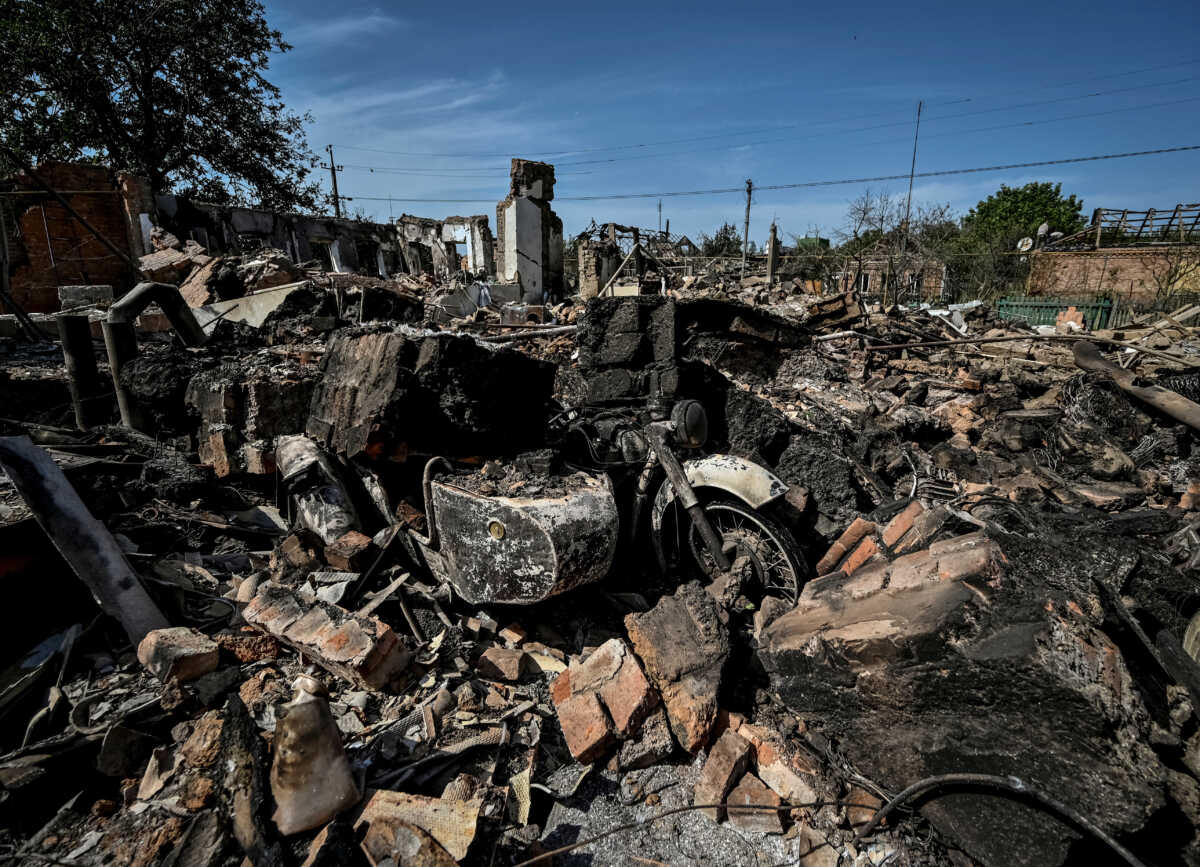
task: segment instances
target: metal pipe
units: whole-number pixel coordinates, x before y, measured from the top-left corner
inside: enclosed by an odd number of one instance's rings
[[[677,493],[679,500],[688,513],[693,525],[697,530],[720,571],[725,572],[729,570],[730,563],[724,552],[722,541],[709,521],[703,507],[689,482],[681,465],[667,444],[663,433],[657,425],[647,425],[646,432],[654,450],[663,466],[669,480]]]
[[[122,423],[125,427],[138,428],[136,406],[131,396],[121,382],[122,371],[127,362],[136,357],[139,351],[132,323],[102,321],[102,329],[110,370]]]
[[[430,459],[425,466],[422,479],[422,490],[425,503],[428,536],[424,537],[413,531],[409,531],[412,536],[421,546],[437,551],[440,545],[440,536],[437,525],[433,506],[432,491],[433,471],[440,467],[452,472],[453,467],[446,458],[438,456]]]
[[[1104,359],[1095,345],[1087,341],[1078,341],[1073,348],[1074,363],[1081,369],[1108,374],[1120,389],[1194,429],[1200,430],[1200,405],[1177,393],[1157,385],[1137,386],[1135,375],[1130,371],[1111,363]]]
[[[111,307],[102,327],[112,376],[123,426],[137,428],[136,408],[131,397],[121,381],[121,372],[127,362],[138,355],[138,349],[133,323],[137,316],[152,303],[157,303],[173,326],[176,332],[187,346],[196,347],[204,344],[208,338],[176,286],[163,283],[142,282],[138,284]]]
[[[89,429],[91,417],[95,414],[90,405],[100,392],[100,382],[88,317],[80,314],[60,314],[57,318],[57,323],[75,418],[79,429],[85,431]]]
[[[141,312],[152,303],[158,304],[186,346],[195,347],[202,346],[208,338],[176,286],[164,283],[143,282],[138,284],[115,303],[110,309],[107,321],[111,323],[132,323]]]

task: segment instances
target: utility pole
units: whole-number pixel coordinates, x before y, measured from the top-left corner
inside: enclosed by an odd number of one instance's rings
[[[334,159],[332,143],[326,147],[329,156],[329,160],[328,164],[321,164],[321,168],[326,168],[330,171],[332,187],[332,196],[335,213],[335,217],[341,218],[341,198],[339,195],[337,181],[337,172],[343,170],[344,167],[336,164]]]
[[[777,227],[775,222],[771,222],[768,246],[768,286],[774,286],[775,282],[778,255],[777,246]]]
[[[662,204],[661,199],[658,202],[658,229],[661,235],[662,229]]]
[[[916,161],[920,119],[923,105],[923,101],[919,101],[918,104],[914,137],[914,142],[908,187],[901,249],[900,263],[901,277],[907,264],[906,253],[911,212],[911,202],[913,182],[915,174],[915,165]],[[886,285],[883,298],[886,298]],[[898,285],[896,290],[898,298],[899,289]]]
[[[746,260],[748,249],[748,235],[753,184],[751,179],[746,179],[746,204],[744,228],[743,244],[741,268],[741,276],[744,280],[746,267]]]

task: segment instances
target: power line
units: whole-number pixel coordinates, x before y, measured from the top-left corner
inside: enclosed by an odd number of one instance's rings
[[[482,168],[467,168],[459,169],[451,168],[427,170],[365,165],[366,164],[344,164],[343,168],[367,171],[371,173],[396,174],[416,176],[450,178],[484,178],[495,179],[497,171],[501,171],[508,167]],[[559,173],[573,176],[594,174],[596,170],[570,170]]]
[[[1127,158],[1200,150],[1200,144],[1121,153],[1067,158],[959,169],[913,173],[914,178],[925,178],[968,174]],[[590,201],[713,195],[736,193],[745,194],[744,186],[701,190],[615,194],[588,196],[556,197],[556,201]],[[872,183],[894,180],[908,179],[909,173],[895,175],[802,182],[789,184],[755,185],[755,190],[778,190]],[[354,196],[354,200],[371,201],[438,203],[493,203],[492,199],[380,197]]]
[[[556,169],[560,166],[591,165],[637,160],[654,159],[700,152],[725,150],[783,142],[791,142],[795,140],[793,136],[789,136],[708,148],[692,149],[626,157],[576,161],[556,163]],[[981,114],[998,112],[1076,100],[1088,99],[1146,87],[1155,87],[1171,85],[1196,80],[1195,78],[1176,81],[1096,92],[1068,98],[1062,98],[1038,102],[1033,102],[963,113],[925,118],[926,122],[953,119]],[[854,128],[829,130],[831,133],[840,134],[854,133],[878,129],[909,126],[912,121],[901,121]],[[1157,107],[1140,105],[1111,110],[1107,113],[1136,110],[1146,107]],[[1037,123],[1049,121],[1034,121],[1029,123]],[[497,167],[501,171],[507,167]]]
[[[653,142],[543,152],[525,151],[531,156],[560,156],[622,150],[630,150],[701,141],[789,129],[823,127],[867,117],[862,114],[848,117],[833,118],[815,123],[805,122],[748,130],[742,130]],[[926,118],[926,121],[950,119],[1093,98],[1144,89],[1169,86],[1197,81],[1196,76],[1169,81],[1149,83],[1064,97],[1042,100]],[[453,158],[510,157],[512,152],[468,153],[403,152],[349,145],[337,145],[343,148],[391,155]],[[619,157],[558,163],[557,165],[584,165],[676,155],[695,151],[677,151],[664,154],[642,155],[631,157]],[[1192,60],[1083,80],[1074,83],[1083,83],[1196,63],[1200,60]],[[883,128],[909,125],[911,121],[899,121],[834,132],[855,132]],[[974,101],[971,97],[934,104],[951,105]],[[876,117],[902,113],[902,111],[874,112],[868,117]],[[748,143],[759,144],[793,140],[788,137]],[[744,143],[716,148],[720,150],[745,146]],[[370,167],[376,169],[387,168],[406,169],[402,167]],[[501,165],[498,170],[507,169]]]
[[[1023,121],[991,126],[951,131],[926,135],[927,138],[955,137],[975,133],[993,131],[1103,116],[1137,110],[1143,110],[1199,101],[1200,96],[1107,110],[1069,115],[1038,120]],[[899,140],[895,138],[862,143],[854,143],[855,147],[892,144]]]

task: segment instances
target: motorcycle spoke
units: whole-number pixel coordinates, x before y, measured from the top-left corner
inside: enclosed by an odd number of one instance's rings
[[[800,578],[785,549],[770,530],[751,515],[718,504],[706,510],[710,522],[725,547],[733,549],[731,559],[745,556],[750,559],[756,583],[762,590],[794,603],[797,598]],[[708,576],[716,578],[717,572],[714,560],[693,526],[686,535],[694,560]]]

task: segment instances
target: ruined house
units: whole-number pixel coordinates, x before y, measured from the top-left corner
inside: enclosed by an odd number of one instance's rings
[[[494,242],[486,215],[466,217],[449,217],[442,221],[405,214],[395,220],[407,273],[429,273],[442,279],[462,270],[476,277],[490,277],[495,275]]]
[[[497,237],[496,266],[499,279],[504,282],[519,283],[526,299],[539,304],[545,295],[557,295],[563,289],[563,228],[561,219],[555,214],[549,203],[553,199],[555,178],[553,165],[515,158],[511,161],[511,193],[497,205]]]
[[[1200,292],[1200,204],[1178,204],[1172,208],[1139,210],[1097,208],[1087,228],[1071,235],[1053,239],[1031,254],[1030,294],[1046,295],[1110,295],[1137,304],[1146,304],[1165,296]]]
[[[649,264],[664,269],[686,271],[688,262],[699,256],[700,250],[686,235],[670,234],[669,227],[665,230],[642,229],[610,222],[599,226],[594,222],[575,238],[578,279],[577,290],[583,298],[593,298],[604,288],[623,265],[628,265],[630,273],[642,276]],[[633,262],[624,262],[631,254]]]
[[[295,264],[315,261],[322,270],[386,278],[398,274],[428,274],[440,280],[463,269],[476,277],[495,277],[494,242],[486,215],[434,219],[404,215],[392,223],[278,212],[262,208],[206,203],[171,194],[153,195],[144,179],[90,164],[43,163],[37,171],[90,224],[133,260],[156,251],[151,238],[156,229],[197,245],[211,255],[251,253],[264,249],[280,250]],[[61,287],[105,287],[107,297],[117,297],[137,281],[127,262],[83,227],[58,201],[30,178],[18,173],[0,188],[0,209],[7,240],[12,298],[28,313],[59,311]],[[543,238],[545,249],[561,250]]]

